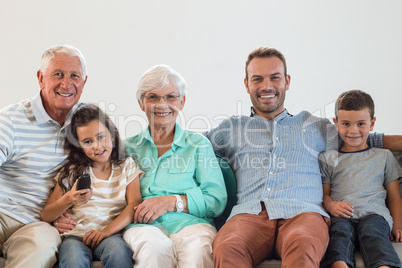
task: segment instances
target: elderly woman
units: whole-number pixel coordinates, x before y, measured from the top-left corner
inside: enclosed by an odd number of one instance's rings
[[[213,267],[212,252],[212,245],[216,232],[212,219],[223,212],[227,201],[227,197],[223,177],[210,143],[203,135],[182,129],[176,122],[177,115],[182,109],[185,103],[185,82],[182,77],[168,66],[158,65],[146,71],[139,80],[137,94],[137,98],[140,106],[148,118],[149,127],[140,133],[127,139],[127,151],[136,161],[145,174],[140,180],[142,196],[145,200],[135,210],[134,223],[128,226],[123,235],[124,239],[134,252],[135,267]]]

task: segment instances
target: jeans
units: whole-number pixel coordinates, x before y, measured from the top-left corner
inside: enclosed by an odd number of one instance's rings
[[[125,243],[120,234],[116,234],[102,240],[98,246],[92,250],[82,242],[82,238],[73,236],[64,238],[59,251],[59,267],[62,268],[64,267],[69,268],[73,267],[77,268],[81,267],[90,268],[92,260],[100,260],[103,264],[105,268],[117,268],[132,268],[134,264],[133,257],[133,253],[126,243]]]
[[[333,263],[337,261],[343,261],[350,267],[356,267],[354,256],[355,244],[359,247],[366,267],[377,267],[383,265],[387,265],[395,267],[401,267],[401,263],[397,254],[389,239],[390,235],[390,228],[387,222],[382,216],[375,214],[371,214],[360,219],[348,219],[340,217],[331,217],[330,237],[330,241],[321,267],[328,267]]]

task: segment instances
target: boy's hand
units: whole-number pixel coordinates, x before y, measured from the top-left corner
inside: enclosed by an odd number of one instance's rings
[[[71,203],[76,206],[79,206],[84,204],[87,203],[92,196],[93,192],[93,190],[92,188],[88,189],[76,190],[76,185],[78,180],[76,180],[71,190],[67,192],[68,194],[68,198]]]
[[[393,227],[392,232],[391,230],[391,235],[390,240],[393,241],[398,242],[402,242],[402,229],[400,229]]]
[[[108,237],[109,235],[106,234],[101,231],[95,230],[91,230],[86,233],[83,238],[83,243],[86,245],[91,247],[91,251],[92,250],[97,246],[98,246],[103,239]]]
[[[352,205],[346,202],[341,201],[339,202],[338,202],[335,201],[330,203],[328,211],[332,216],[336,217],[340,217],[349,218],[353,216],[353,211],[354,209]]]

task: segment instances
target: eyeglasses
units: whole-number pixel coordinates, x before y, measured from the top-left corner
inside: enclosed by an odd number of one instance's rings
[[[173,103],[177,101],[180,96],[181,95],[169,94],[162,96],[155,94],[150,94],[146,96],[143,96],[148,102],[153,103],[157,103],[159,102],[161,98],[163,98],[165,102],[169,103]]]

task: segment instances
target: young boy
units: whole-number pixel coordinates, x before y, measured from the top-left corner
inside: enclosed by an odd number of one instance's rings
[[[376,118],[374,116],[374,103],[369,94],[358,90],[352,90],[339,95],[335,105],[335,117],[334,122],[341,138],[344,142],[339,151],[333,150],[324,152],[319,155],[319,160],[323,181],[323,206],[331,214],[330,241],[323,263],[321,267],[355,267],[354,253],[355,243],[359,246],[366,267],[401,267],[401,263],[389,238],[398,242],[402,242],[402,202],[398,179],[402,176],[402,171],[391,152],[384,149],[372,148],[367,145],[367,140],[369,133],[373,129]]]

